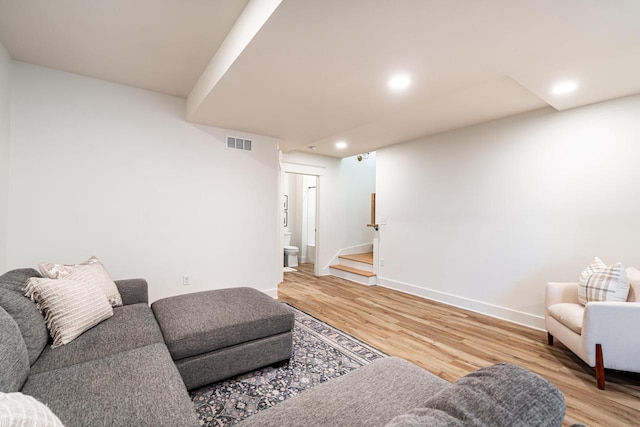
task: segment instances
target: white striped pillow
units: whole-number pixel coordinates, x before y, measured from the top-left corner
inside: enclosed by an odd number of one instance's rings
[[[100,287],[94,283],[81,280],[72,280],[71,275],[65,279],[31,278],[27,280],[25,288],[26,296],[36,302],[38,307],[45,317],[46,323],[54,340],[52,348],[67,344],[87,330],[113,315],[113,310],[107,298]]]
[[[42,427],[64,427],[62,423],[56,415],[44,404],[31,396],[16,392],[17,393],[0,393],[0,426]]]
[[[629,281],[624,267],[622,263],[618,262],[611,266],[607,266],[604,262],[596,256],[589,266],[587,266],[580,276],[578,288],[578,299],[583,306],[592,301],[615,301],[626,302],[629,291]]]
[[[65,264],[43,263],[38,265],[40,271],[43,276],[53,279],[60,279],[67,278],[72,274],[80,269],[84,269],[84,271],[92,270],[92,273],[86,273],[88,279],[92,280],[100,285],[112,306],[119,306],[123,304],[122,299],[117,287],[102,263],[97,257],[93,256],[86,261],[80,264],[73,264],[69,265]]]

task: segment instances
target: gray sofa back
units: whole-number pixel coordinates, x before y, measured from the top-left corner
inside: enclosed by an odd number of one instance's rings
[[[28,376],[30,369],[28,354],[26,346],[21,334],[18,326],[11,316],[3,309],[0,306],[0,336],[3,338],[0,341],[0,391],[5,393],[16,392],[20,390],[24,384]]]
[[[0,277],[0,305],[13,319],[18,326],[28,352],[29,362],[31,366],[37,359],[49,341],[49,335],[44,318],[38,309],[35,303],[28,298],[24,296],[23,286],[27,279],[31,277],[40,277],[39,273],[33,269],[20,269],[9,271]]]
[[[23,288],[27,279],[31,277],[42,277],[39,272],[31,268],[26,268],[24,269],[15,269],[7,272],[0,276],[0,287],[20,293],[24,294]]]

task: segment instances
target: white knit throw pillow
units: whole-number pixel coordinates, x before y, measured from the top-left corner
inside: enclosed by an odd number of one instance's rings
[[[59,419],[46,405],[32,397],[21,393],[0,393],[0,426],[41,427],[64,427],[62,423]]]

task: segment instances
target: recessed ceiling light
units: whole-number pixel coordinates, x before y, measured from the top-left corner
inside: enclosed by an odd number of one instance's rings
[[[340,141],[335,144],[336,148],[341,149],[343,149],[347,147],[347,143],[343,141]]]
[[[307,147],[311,150],[317,150],[317,146],[313,145],[311,145]]]
[[[408,74],[397,74],[393,76],[388,80],[388,87],[392,90],[397,92],[402,91],[408,88],[411,83],[411,80]]]
[[[557,95],[563,95],[568,94],[575,91],[576,90],[578,86],[577,82],[573,81],[563,81],[553,86],[552,90],[552,94]]]

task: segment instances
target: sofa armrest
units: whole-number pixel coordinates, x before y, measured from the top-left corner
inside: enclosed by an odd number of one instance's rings
[[[548,282],[546,286],[545,299],[545,315],[548,316],[548,307],[555,304],[562,303],[579,303],[578,296],[578,282]]]
[[[602,348],[605,368],[636,372],[640,372],[640,360],[638,356],[640,352],[640,336],[634,332],[632,325],[640,325],[640,302],[590,302],[586,305],[583,320],[583,333],[584,345],[589,357],[595,359],[595,344],[601,344]]]
[[[145,279],[138,278],[136,279],[116,280],[115,283],[122,298],[124,306],[125,305],[140,303],[144,303],[148,304],[148,285]]]

